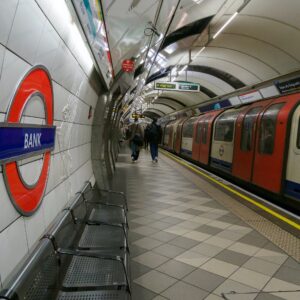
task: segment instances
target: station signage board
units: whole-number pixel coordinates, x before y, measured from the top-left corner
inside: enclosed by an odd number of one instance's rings
[[[41,203],[46,187],[50,165],[51,153],[55,146],[55,134],[56,128],[53,124],[53,93],[51,80],[49,74],[45,68],[41,66],[36,66],[28,72],[22,80],[17,88],[11,103],[4,123],[0,123],[0,165],[2,165],[4,179],[7,191],[12,203],[18,212],[25,216],[30,216],[36,211]],[[19,164],[19,160],[35,156],[43,155],[43,160],[41,170],[37,181],[33,184],[29,184],[24,180]],[[32,98],[40,98],[44,105],[45,113],[45,125],[27,124],[21,122],[26,107]]]
[[[176,91],[183,92],[200,92],[200,84],[196,83],[184,82],[156,82],[155,85],[155,89],[158,90]]]
[[[226,99],[213,103],[202,106],[199,107],[200,112],[206,112],[223,108],[231,106],[231,104],[229,100],[227,99]]]
[[[246,93],[238,96],[241,102],[243,103],[247,103],[252,102],[257,100],[261,100],[263,98],[260,92],[258,91],[251,91],[253,92]]]
[[[274,83],[280,93],[281,94],[282,94],[294,91],[300,89],[300,77],[296,77],[298,78],[290,79],[291,80],[281,82],[277,81]]]

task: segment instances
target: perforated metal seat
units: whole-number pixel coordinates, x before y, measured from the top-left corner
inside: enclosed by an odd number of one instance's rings
[[[58,296],[57,300],[128,300],[130,299],[128,293],[124,291],[86,291],[82,292],[61,292]]]
[[[125,194],[121,192],[111,190],[99,189],[95,188],[91,188],[87,190],[84,193],[85,200],[89,202],[98,203],[104,203],[109,205],[113,205],[121,207],[127,210],[127,200]]]
[[[118,261],[100,259],[92,257],[78,256],[74,256],[72,259],[63,282],[63,286],[66,288],[84,288],[86,289],[100,287],[127,287],[127,283],[122,264]]]
[[[88,249],[94,248],[101,249],[118,249],[127,247],[126,237],[123,229],[119,227],[114,227],[106,225],[86,225],[84,231],[79,242],[79,248]]]
[[[91,222],[99,222],[121,224],[127,224],[126,218],[124,212],[124,210],[119,208],[120,207],[109,207],[102,205],[97,205],[97,208],[92,209],[92,211],[89,217],[88,221]]]

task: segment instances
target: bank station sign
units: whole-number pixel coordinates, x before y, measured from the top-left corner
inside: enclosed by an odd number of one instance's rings
[[[35,67],[27,73],[17,88],[11,103],[4,123],[0,123],[0,163],[2,166],[4,178],[7,190],[11,200],[16,209],[23,215],[28,216],[34,213],[39,206],[45,192],[51,156],[51,150],[53,150],[55,145],[55,126],[53,126],[53,94],[50,76],[46,70],[42,67]],[[38,180],[32,185],[27,184],[20,171],[18,162],[23,159],[43,154],[43,162],[41,171]],[[40,125],[21,123],[23,114],[27,105],[33,97],[39,97],[44,104],[46,120],[44,125]]]

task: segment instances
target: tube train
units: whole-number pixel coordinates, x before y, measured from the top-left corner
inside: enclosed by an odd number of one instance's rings
[[[232,108],[210,111],[195,117],[187,117],[171,121],[163,126],[163,137],[162,144],[164,148],[215,172],[220,173],[227,178],[231,178],[234,182],[246,185],[256,192],[259,191],[270,196],[270,200],[281,201],[299,211],[300,203],[300,93],[258,101]]]

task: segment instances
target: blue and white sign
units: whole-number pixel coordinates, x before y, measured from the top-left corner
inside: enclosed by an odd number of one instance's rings
[[[10,125],[6,123],[0,123],[0,164],[11,161],[16,161],[28,157],[35,155],[40,154],[53,150],[55,145],[55,126],[48,126],[42,125],[38,127],[30,125],[23,124],[19,126],[14,125]]]

